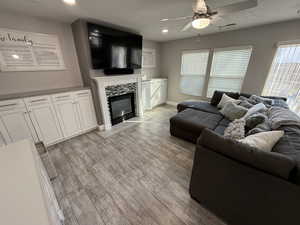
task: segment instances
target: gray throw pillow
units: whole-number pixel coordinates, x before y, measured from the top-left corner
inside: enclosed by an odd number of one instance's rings
[[[251,115],[246,119],[246,126],[248,129],[252,129],[256,127],[258,125],[262,123],[266,120],[268,119],[266,115],[262,113],[255,113]]]
[[[233,121],[233,120],[242,118],[247,112],[248,111],[247,108],[240,106],[232,102],[229,102],[224,105],[224,106],[220,111],[220,113],[230,120]]]
[[[246,100],[242,100],[240,104],[239,105],[248,109],[252,108],[254,105],[250,103],[250,102]]]
[[[268,107],[271,107],[273,103],[273,100],[271,99],[261,97],[256,95],[252,95],[249,99],[251,101],[253,101],[257,103],[255,104],[262,103]]]

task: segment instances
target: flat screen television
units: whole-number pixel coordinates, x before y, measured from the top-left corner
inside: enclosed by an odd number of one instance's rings
[[[143,37],[139,35],[128,32],[126,32],[111,28],[91,23],[88,23],[88,36],[90,47],[92,66],[94,70],[103,69],[105,74],[132,74],[134,71],[134,69],[140,69],[142,65],[142,51]]]

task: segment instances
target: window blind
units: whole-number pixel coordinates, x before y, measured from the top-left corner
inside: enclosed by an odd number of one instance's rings
[[[205,83],[205,79],[208,61],[209,55],[209,50],[200,50],[198,51],[185,51],[182,53],[181,74],[180,88],[182,93],[189,95],[196,96],[202,96],[203,88]]]
[[[263,91],[263,95],[274,96],[280,96],[287,97],[289,105],[291,109],[299,114],[300,112],[300,44],[286,44],[282,45],[279,45],[275,56],[266,82]]]
[[[226,91],[240,92],[244,77],[245,77],[249,63],[252,51],[252,47],[241,47],[237,48],[215,49],[212,64],[208,86],[207,97],[212,97],[215,90]]]

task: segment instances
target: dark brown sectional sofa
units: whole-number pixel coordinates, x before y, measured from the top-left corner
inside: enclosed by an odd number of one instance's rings
[[[223,92],[217,92],[210,102],[184,102],[178,105],[178,114],[170,119],[170,131],[172,135],[197,144],[196,149],[190,185],[190,193],[192,197],[201,204],[206,207],[230,225],[296,225],[300,224],[300,215],[299,211],[300,195],[300,128],[296,126],[285,126],[278,128],[285,131],[285,134],[276,145],[271,152],[265,152],[223,137],[224,130],[230,122],[220,114],[216,106],[220,100]],[[237,99],[241,95],[250,97],[246,94],[228,93],[226,94]]]

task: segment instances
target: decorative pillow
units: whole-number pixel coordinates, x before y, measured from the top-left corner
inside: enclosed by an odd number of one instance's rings
[[[250,102],[246,100],[242,100],[239,105],[244,107],[248,109],[252,108],[254,105],[250,103]]]
[[[214,94],[212,98],[211,99],[211,105],[216,106],[218,105],[223,95],[224,94],[225,94],[230,97],[236,99],[240,98],[239,97],[239,93],[231,92],[218,91],[214,91]]]
[[[256,127],[258,125],[262,123],[266,120],[268,119],[266,115],[262,113],[255,113],[253,114],[248,117],[247,116],[246,122],[246,126],[248,129],[252,129]]]
[[[235,120],[229,124],[227,128],[225,129],[224,133],[224,137],[225,137],[236,140],[243,139],[245,136],[245,120],[243,119],[237,119]]]
[[[250,108],[244,117],[246,119],[251,115],[255,113],[267,111],[267,110],[266,106],[262,103],[260,103],[255,105],[251,108]]]
[[[220,113],[230,120],[233,121],[233,120],[242,118],[247,112],[248,111],[247,109],[232,102],[227,102],[224,107],[220,110]]]
[[[266,98],[255,95],[253,95],[248,99],[251,101],[253,101],[257,103],[258,105],[258,103],[262,103],[267,106],[272,106],[273,102],[273,100],[271,99]]]
[[[219,108],[223,108],[224,107],[226,103],[231,102],[233,102],[237,104],[240,103],[240,100],[235,99],[230,97],[225,94],[223,94],[221,99],[217,107]]]
[[[239,140],[242,143],[247,144],[250,146],[261,150],[270,152],[275,145],[284,134],[284,131],[271,131],[267,132],[263,132],[251,135],[246,137],[246,138]]]

